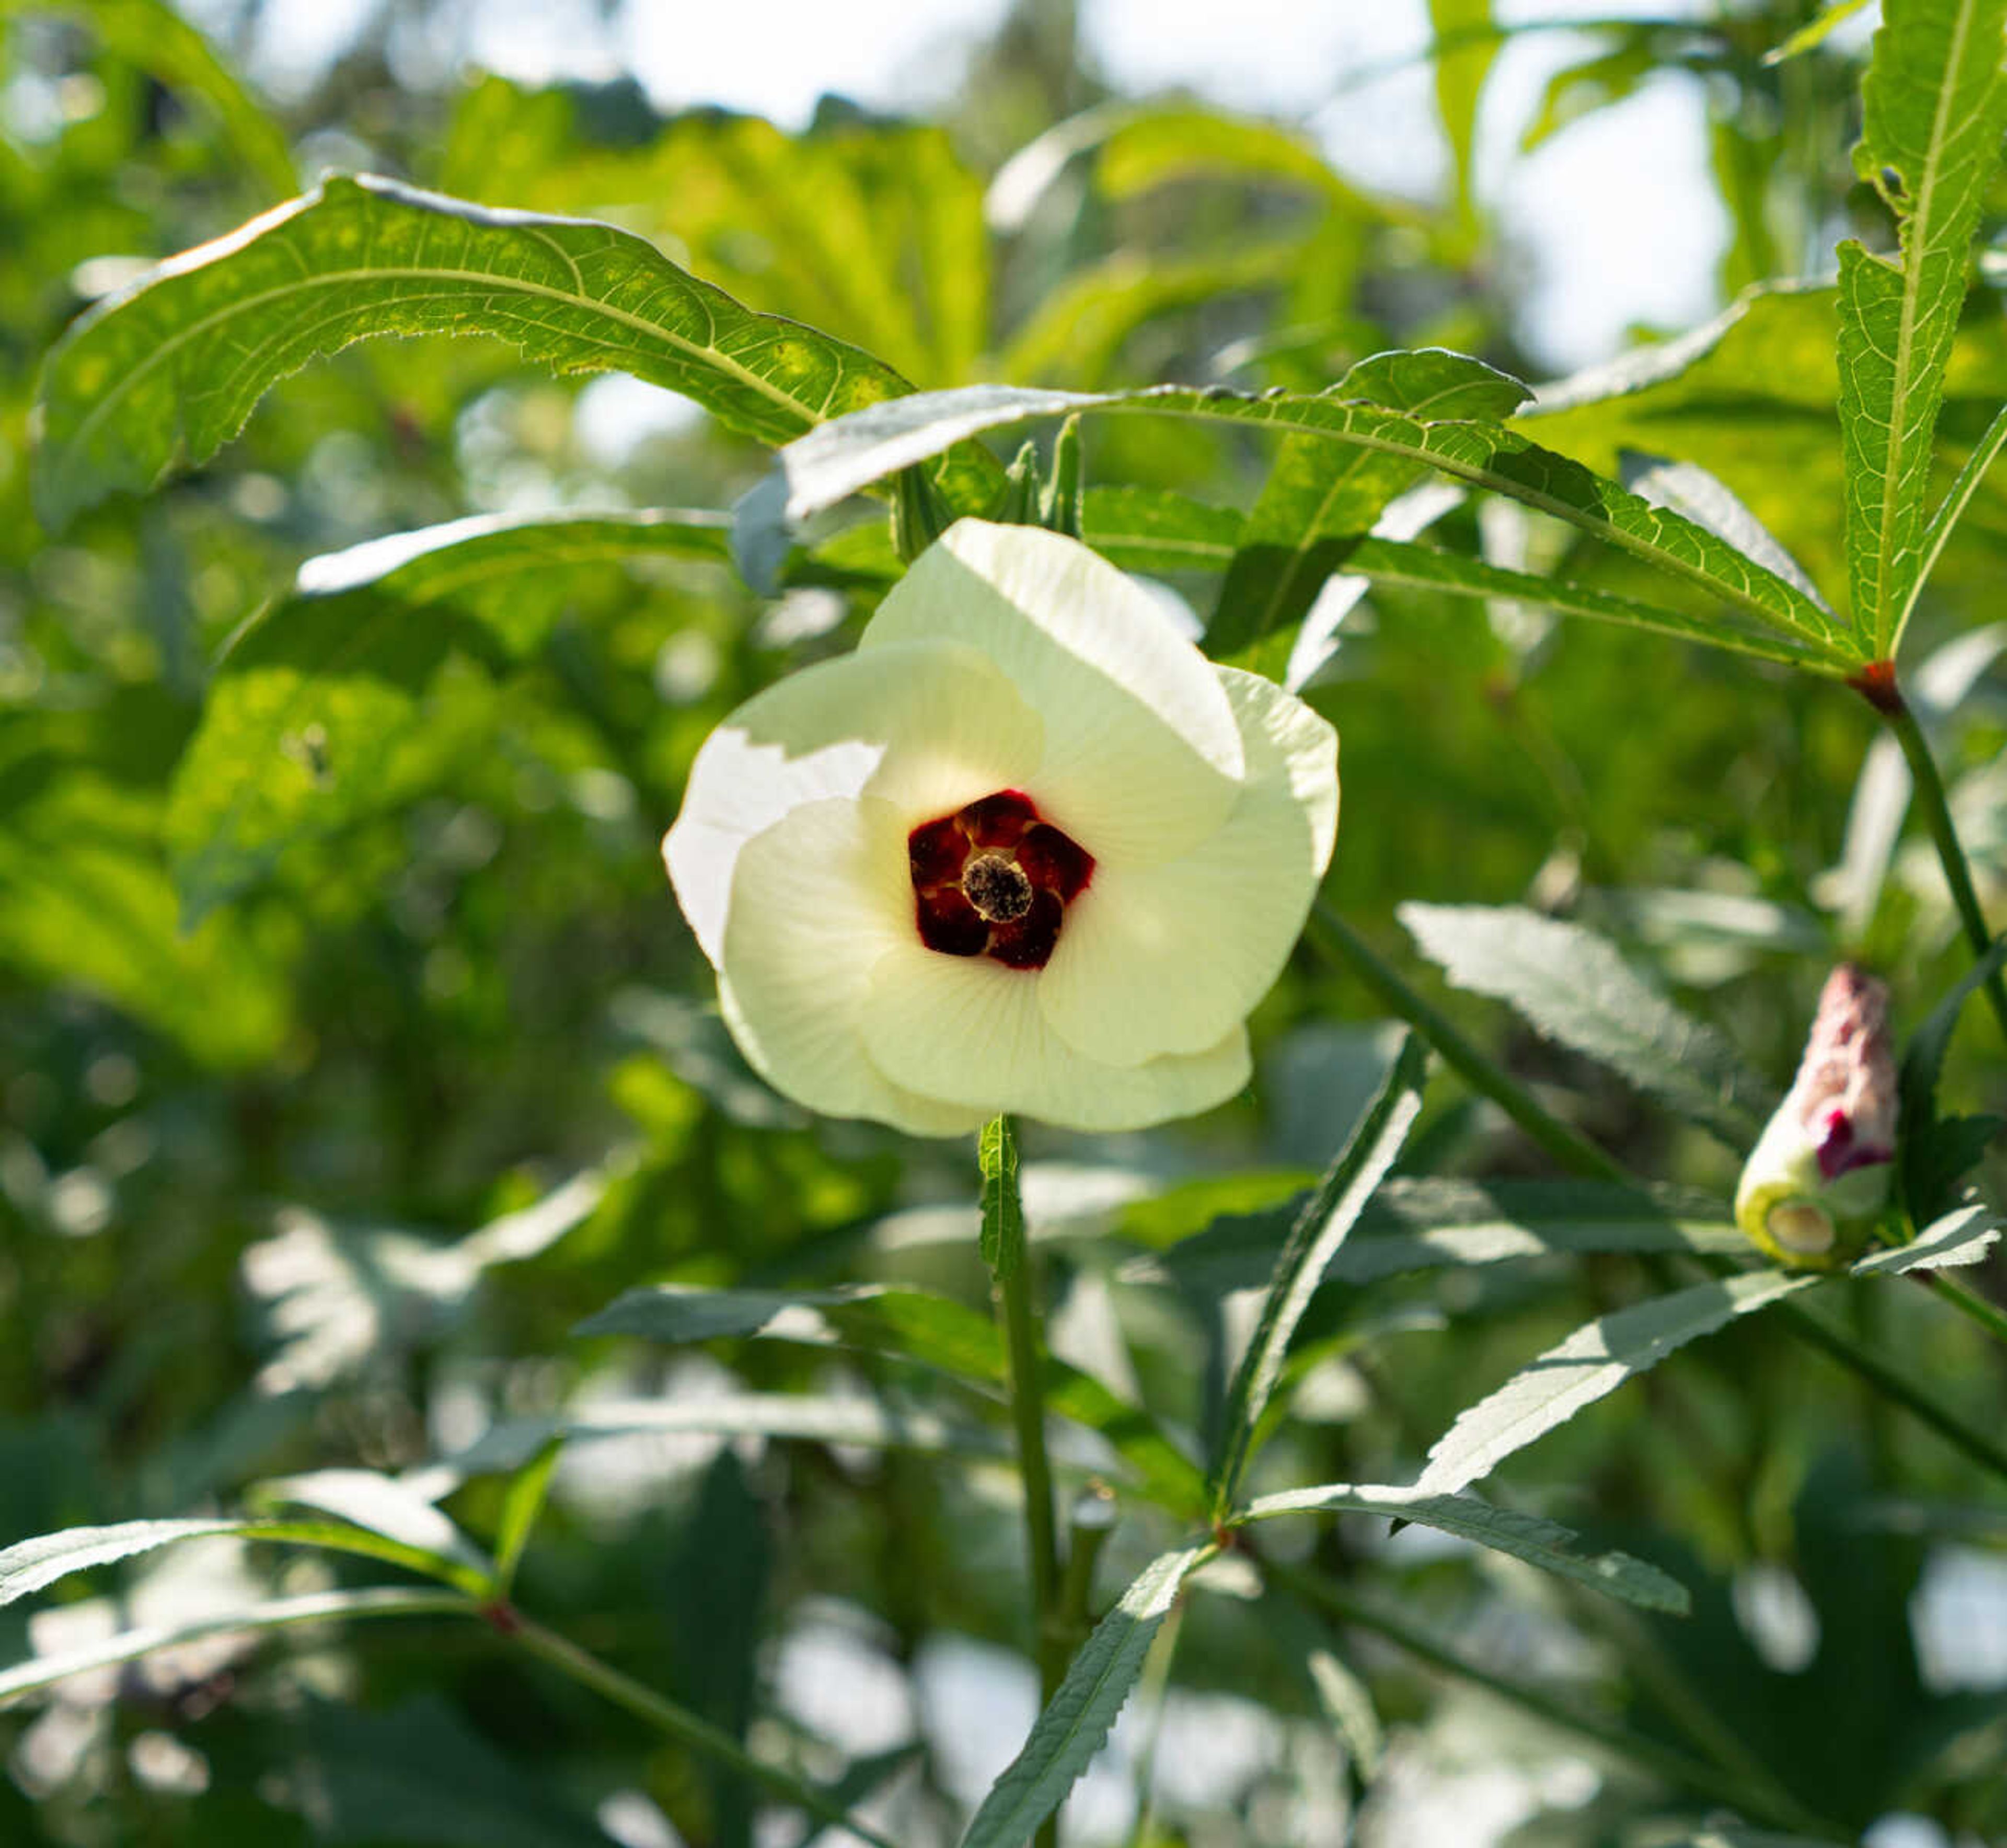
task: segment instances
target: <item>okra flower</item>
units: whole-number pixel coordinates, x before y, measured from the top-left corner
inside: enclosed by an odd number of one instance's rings
[[[1894,1151],[1898,1104],[1895,1066],[1886,1025],[1887,994],[1883,985],[1850,965],[1841,965],[1828,978],[1793,1088],[1766,1127],[1742,1172],[1736,1199],[1737,1221],[1750,1238],[1787,1264],[1836,1264],[1850,1256],[1887,1201]]]
[[[1243,1087],[1250,1069],[1244,1019],[1282,969],[1332,853],[1339,809],[1335,732],[1316,713],[1263,678],[1209,663],[1147,592],[1079,542],[1038,529],[962,520],[920,557],[883,602],[852,654],[808,667],[747,701],[704,744],[663,850],[677,898],[718,978],[723,1016],[750,1062],[777,1088],[823,1113],[871,1118],[919,1134],[964,1134],[1001,1110],[1088,1130],[1133,1128],[1212,1107]]]

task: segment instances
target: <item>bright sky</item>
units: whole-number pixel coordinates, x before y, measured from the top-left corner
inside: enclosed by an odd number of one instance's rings
[[[1678,72],[1657,76],[1636,96],[1568,129],[1529,157],[1517,142],[1548,75],[1597,42],[1569,32],[1542,32],[1508,43],[1488,84],[1480,129],[1480,185],[1531,279],[1524,336],[1552,372],[1609,358],[1635,322],[1674,328],[1702,320],[1717,305],[1712,277],[1727,229],[1708,181],[1705,103],[1698,80]],[[953,89],[964,48],[1001,18],[1004,0],[625,0],[607,30],[592,0],[455,0],[428,34],[400,26],[393,49],[417,70],[435,72],[464,58],[525,79],[634,73],[658,106],[717,104],[801,125],[826,89],[885,108],[923,108]],[[1126,90],[1187,88],[1237,108],[1281,113],[1305,122],[1344,170],[1373,185],[1426,198],[1440,190],[1446,164],[1427,69],[1414,58],[1429,41],[1425,0],[1080,0],[1087,50],[1106,74]],[[257,77],[281,93],[305,83],[374,10],[373,0],[269,0],[252,62]],[[1705,12],[1706,0],[1496,0],[1497,16],[1506,21]],[[190,15],[210,23],[235,12],[239,0],[182,0]]]

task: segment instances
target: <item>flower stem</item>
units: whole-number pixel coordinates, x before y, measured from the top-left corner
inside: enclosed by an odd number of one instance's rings
[[[807,1783],[750,1755],[732,1736],[654,1691],[555,1632],[513,1611],[499,1629],[529,1652],[679,1742],[722,1764],[834,1827],[845,1830],[877,1848],[896,1848],[896,1845],[855,1818],[841,1805]]]
[[[1896,738],[1910,770],[1914,788],[1966,938],[1976,956],[1984,958],[1992,949],[1992,940],[1951,814],[1943,780],[1919,723],[1891,679],[1868,697]],[[1996,969],[1983,985],[2003,1032],[2007,1033],[2007,982]]]
[[[1337,915],[1321,903],[1311,915],[1310,934],[1323,947],[1336,948],[1400,1017],[1411,1022],[1473,1088],[1499,1104],[1564,1169],[1585,1177],[1635,1186],[1635,1178],[1602,1149],[1544,1109],[1526,1088],[1463,1036]],[[1853,1370],[1968,1456],[2007,1481],[2007,1451],[1868,1349],[1798,1303],[1787,1300],[1771,1310],[1796,1335]],[[1734,1269],[1729,1259],[1701,1260],[1719,1276]]]
[[[1357,1598],[1319,1574],[1266,1559],[1261,1566],[1265,1578],[1345,1623],[1370,1631],[1440,1670],[1487,1691],[1553,1726],[1603,1747],[1671,1786],[1722,1802],[1765,1824],[1828,1839],[1832,1825],[1806,1811],[1785,1793],[1758,1790],[1702,1761],[1596,1715],[1582,1712],[1538,1689],[1508,1679],[1462,1655],[1377,1602]]]
[[[1928,1285],[1935,1293],[1988,1331],[1997,1340],[2007,1345],[2007,1312],[1939,1270],[1924,1273]]]
[[[1018,1187],[1018,1157],[1014,1126],[1007,1116],[998,1116],[982,1130],[978,1146],[982,1184],[982,1250],[991,1268],[1006,1344],[1011,1402],[1024,1497],[1035,1642],[1042,1708],[1051,1702],[1065,1675],[1067,1654],[1053,1486],[1045,1439],[1041,1346]],[[1056,1815],[1042,1824],[1036,1841],[1045,1848],[1057,1841]]]

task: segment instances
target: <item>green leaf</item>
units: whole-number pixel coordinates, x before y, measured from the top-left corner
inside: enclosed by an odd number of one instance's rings
[[[1369,1105],[1318,1186],[1299,1214],[1278,1257],[1261,1317],[1229,1388],[1216,1466],[1212,1472],[1215,1511],[1222,1513],[1232,1505],[1255,1444],[1257,1430],[1281,1374],[1289,1342],[1327,1268],[1395,1159],[1420,1109],[1428,1056],[1420,1036],[1410,1032],[1377,1095]]]
[[[1733,630],[1712,620],[1550,577],[1515,571],[1420,543],[1370,538],[1361,541],[1343,558],[1343,571],[1378,584],[1478,599],[1508,598],[1567,615],[1612,622],[1791,665],[1818,669],[1825,658],[1818,650],[1787,637]]]
[[[1000,1282],[1016,1275],[1023,1264],[1026,1231],[1018,1182],[1018,1152],[1014,1127],[1007,1115],[999,1115],[985,1125],[979,1137],[982,1226],[979,1248],[985,1264]]]
[[[302,1544],[408,1566],[478,1593],[485,1578],[431,1550],[349,1525],[235,1517],[132,1521],[112,1525],[70,1529],[23,1541],[0,1551],[0,1606],[5,1606],[76,1572],[112,1563],[185,1539],[229,1536],[249,1541]]]
[[[1831,0],[1826,9],[1806,25],[1801,26],[1764,55],[1765,65],[1773,65],[1807,52],[1822,43],[1836,28],[1864,9],[1871,0]]]
[[[505,1599],[510,1596],[524,1549],[545,1506],[553,1473],[564,1448],[563,1439],[554,1437],[546,1441],[534,1457],[513,1476],[506,1490],[495,1543],[496,1573],[494,1587],[496,1596]]]
[[[200,97],[215,115],[239,167],[255,176],[259,187],[273,199],[284,198],[297,190],[298,180],[284,131],[220,60],[203,34],[163,0],[74,0],[71,5],[50,4],[48,0],[0,0],[0,20],[33,16],[66,16],[83,23],[108,51],[174,90]]]
[[[266,1480],[256,1486],[248,1498],[259,1507],[298,1506],[335,1517],[433,1561],[433,1573],[472,1591],[492,1589],[497,1576],[495,1564],[433,1504],[395,1479],[367,1469],[336,1468]]]
[[[1478,107],[1483,86],[1500,49],[1500,36],[1492,29],[1490,0],[1429,0],[1430,21],[1435,37],[1433,61],[1437,109],[1451,150],[1458,215],[1466,228],[1474,227],[1478,213],[1473,185],[1473,168]]]
[[[1082,497],[1083,534],[1086,542],[1126,570],[1150,573],[1224,569],[1240,544],[1246,517],[1236,509],[1213,506],[1168,491],[1139,486],[1088,486]]]
[[[1203,178],[1297,185],[1344,215],[1379,218],[1387,216],[1385,209],[1346,185],[1323,156],[1310,136],[1265,120],[1236,117],[1202,108],[1169,108],[1131,114],[1119,119],[1102,141],[1096,170],[1098,187],[1110,199],[1126,201],[1162,186]]]
[[[402,1587],[372,1587],[318,1592],[252,1603],[235,1612],[195,1618],[182,1623],[131,1631],[71,1650],[30,1659],[0,1672],[0,1704],[65,1680],[135,1659],[150,1653],[226,1635],[247,1635],[303,1624],[384,1617],[477,1614],[478,1605],[458,1592]]]
[[[1918,1268],[1955,1268],[1978,1262],[1986,1257],[2007,1227],[2007,1220],[1985,1205],[1973,1204],[1956,1208],[1924,1229],[1910,1244],[1871,1254],[1857,1261],[1850,1268],[1854,1275],[1901,1275]]]
[[[1952,1130],[1949,1140],[1942,1136],[1936,1095],[1942,1063],[1965,1004],[1974,992],[2007,965],[2007,937],[2003,937],[1951,988],[1914,1034],[1905,1052],[1899,1077],[1899,1115],[1897,1163],[1903,1202],[1913,1222],[1921,1226],[1947,1207],[1959,1180],[1983,1152],[1984,1143],[1974,1132]]]
[[[1723,607],[1723,619],[1744,633],[1751,629],[1808,643],[1836,672],[1860,665],[1859,643],[1812,600],[1690,520],[1661,510],[1506,425],[1480,421],[1422,421],[1380,406],[1284,391],[1255,396],[1215,387],[1155,386],[1134,391],[1082,393],[987,386],[911,397],[838,419],[781,450],[771,474],[740,503],[733,546],[750,582],[771,583],[798,522],[904,467],[939,454],[982,432],[1076,412],[1102,411],[1169,414],[1306,435],[1421,464],[1469,486],[1499,493],[1555,517],[1667,573]]]
[[[1388,504],[1427,471],[1421,463],[1372,450],[1335,446],[1313,436],[1296,436],[1284,441],[1245,526],[1203,643],[1215,658],[1240,657],[1257,644],[1299,623],[1331,573],[1344,563]],[[1333,397],[1382,404],[1424,421],[1468,418],[1498,420],[1508,416],[1531,395],[1523,384],[1478,361],[1439,349],[1377,354],[1356,364],[1332,390]]]
[[[1673,1252],[1741,1256],[1748,1247],[1723,1201],[1684,1190],[1619,1187],[1602,1183],[1398,1178],[1384,1182],[1323,1272],[1324,1282],[1361,1286],[1416,1271],[1587,1254]],[[1130,1281],[1174,1280],[1212,1297],[1258,1285],[1272,1271],[1275,1255],[1301,1205],[1294,1201],[1261,1212],[1228,1215],[1161,1254],[1136,1260],[1122,1274]]]
[[[1377,1515],[1457,1536],[1576,1581],[1640,1607],[1677,1615],[1687,1615],[1691,1602],[1685,1587],[1656,1568],[1620,1552],[1585,1555],[1578,1548],[1578,1536],[1563,1525],[1516,1511],[1494,1507],[1475,1497],[1388,1487],[1332,1484],[1258,1497],[1236,1518],[1236,1524],[1306,1513],[1347,1512]]]
[[[202,721],[175,774],[165,827],[186,922],[192,924],[268,876],[290,845],[337,838],[364,817],[394,808],[430,784],[456,735],[450,718],[478,724],[482,682],[450,665],[471,659],[502,669],[531,655],[566,610],[618,607],[638,594],[631,566],[667,558],[727,563],[726,523],[715,513],[672,513],[476,517],[396,535],[306,562],[291,594],[266,608],[238,635],[211,680]]]
[[[673,265],[647,241],[605,224],[482,208],[369,177],[331,177],[312,192],[166,264],[81,317],[53,349],[41,383],[37,503],[45,523],[57,528],[112,491],[150,489],[179,461],[201,463],[237,433],[264,392],[309,361],[368,336],[446,332],[499,336],[560,373],[620,370],[693,398],[730,429],[775,444],[797,437],[823,419],[907,391],[906,381],[870,355],[798,323],[754,312]],[[993,458],[972,450],[936,469],[937,483],[955,506],[986,506],[1001,478]]]
[[[1422,1492],[1454,1493],[1481,1479],[1505,1459],[1688,1342],[1824,1280],[1818,1275],[1765,1270],[1698,1285],[1617,1310],[1585,1325],[1460,1416],[1430,1451],[1428,1464],[1415,1487]]]
[[[1441,965],[1452,984],[1509,1003],[1547,1036],[1613,1069],[1644,1094],[1707,1129],[1739,1153],[1751,1146],[1776,1105],[1774,1097],[1719,1035],[1683,1013],[1621,957],[1608,940],[1585,929],[1515,907],[1443,907],[1409,901],[1396,912],[1423,954]]]
[[[1021,1848],[1058,1805],[1099,1751],[1141,1673],[1152,1642],[1172,1608],[1186,1577],[1215,1550],[1208,1543],[1159,1556],[1137,1578],[1074,1657],[1060,1686],[1035,1723],[1021,1753],[998,1778],[965,1831],[960,1848]]]
[[[1925,508],[1935,432],[1965,287],[1973,230],[1998,164],[2007,109],[2007,75],[2002,69],[2007,0],[1889,0],[1864,88],[1864,136],[1854,156],[1857,172],[1873,182],[1898,219],[1899,259],[1871,255],[1853,239],[1839,246],[1839,411],[1847,472],[1846,537],[1855,623],[1873,658],[1892,658],[1921,583]]]
[[[949,1299],[912,1290],[868,1285],[818,1291],[707,1290],[672,1285],[632,1290],[578,1328],[579,1335],[627,1335],[672,1344],[733,1337],[775,1339],[898,1355],[999,1395],[1006,1388],[1007,1370],[1003,1339],[990,1318]],[[1134,1469],[1141,1490],[1177,1513],[1194,1515],[1205,1504],[1201,1473],[1140,1408],[1127,1404],[1092,1377],[1048,1355],[1042,1383],[1047,1409],[1100,1434]]]

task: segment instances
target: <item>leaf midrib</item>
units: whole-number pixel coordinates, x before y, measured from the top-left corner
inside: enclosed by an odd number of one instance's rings
[[[1892,600],[1893,538],[1898,510],[1895,506],[1909,379],[1921,295],[1924,250],[1933,197],[1941,173],[1942,152],[1948,136],[1947,122],[1955,85],[1952,78],[1961,69],[1970,19],[1977,0],[1959,0],[1944,81],[1939,86],[1917,199],[1903,230],[1915,231],[1914,238],[1899,234],[1903,293],[1883,470],[1883,498],[1877,537],[1874,617],[1877,654],[1886,648]]]
[[[395,266],[319,273],[236,301],[179,330],[152,348],[147,356],[104,393],[66,439],[65,454],[78,454],[104,417],[123,402],[131,389],[186,344],[238,316],[298,294],[359,280],[405,280],[481,285],[492,291],[547,299],[585,310],[655,340],[686,358],[700,359],[813,426],[821,420],[794,398],[715,347],[699,344],[644,318],[584,295],[490,271],[425,266]],[[580,273],[577,261],[559,247],[575,273]],[[694,287],[692,278],[670,279],[685,288]]]

